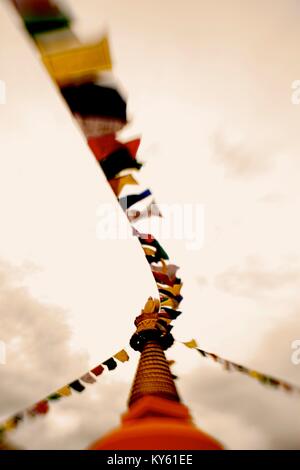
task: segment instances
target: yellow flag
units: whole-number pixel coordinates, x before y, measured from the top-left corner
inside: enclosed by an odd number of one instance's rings
[[[174,309],[176,309],[178,306],[178,301],[177,303],[174,299],[168,298],[168,299],[161,301],[161,306],[168,306]]]
[[[179,295],[181,291],[182,285],[182,283],[178,284],[174,284],[173,287],[173,294],[175,295]]]
[[[56,391],[56,393],[62,396],[70,396],[72,392],[71,393],[71,388],[67,385],[63,387]]]
[[[8,419],[3,425],[4,429],[7,431],[9,431],[15,428],[16,428],[17,424],[15,420],[13,419]]]
[[[252,369],[249,373],[249,377],[250,376],[259,380],[261,378],[261,374],[253,370]]]
[[[92,75],[100,71],[111,70],[112,67],[107,36],[100,41],[94,43],[49,54],[43,54],[42,57],[44,63],[53,79],[60,84],[66,84]]]
[[[193,349],[198,347],[198,345],[195,339],[193,339],[187,342],[183,342],[184,345],[189,348]]]
[[[114,357],[115,358],[120,361],[123,362],[125,362],[129,360],[129,357],[127,353],[123,348],[122,350],[115,354]]]
[[[112,179],[113,180],[109,180],[109,182],[114,192],[118,197],[120,193],[125,185],[137,185],[138,183],[135,179],[130,173],[129,175],[127,175]]]
[[[165,274],[169,273],[168,272],[168,267],[166,263],[163,259],[160,259],[160,261],[162,265],[162,272]]]
[[[151,247],[144,245],[142,245],[143,249],[145,253],[145,255],[150,256],[154,256],[156,252],[156,248],[155,247]]]
[[[176,296],[179,295],[181,290],[182,284],[175,284],[172,286],[165,285],[160,283],[157,283],[157,285],[159,288],[169,292]]]

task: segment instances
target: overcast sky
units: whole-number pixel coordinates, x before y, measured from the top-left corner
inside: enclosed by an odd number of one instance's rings
[[[180,274],[184,282],[182,309],[184,313],[176,322],[173,334],[179,341],[195,337],[203,348],[257,369],[300,384],[300,367],[291,363],[291,341],[300,338],[299,301],[300,268],[299,231],[299,130],[300,106],[291,104],[292,82],[300,78],[299,45],[300,4],[293,0],[259,0],[190,1],[69,0],[68,4],[77,19],[76,30],[83,40],[109,30],[115,75],[128,99],[129,112],[132,122],[122,134],[123,138],[143,134],[140,157],[146,164],[138,176],[142,184],[151,186],[158,203],[201,203],[205,210],[205,237],[202,249],[190,250],[185,241],[162,240],[172,260],[182,267]],[[98,242],[93,229],[97,204],[114,199],[71,118],[43,70],[28,39],[11,25],[12,16],[0,5],[1,36],[8,46],[1,48],[1,79],[7,80],[7,104],[1,107],[1,310],[11,314],[0,316],[2,338],[11,343],[7,366],[1,366],[1,415],[43,396],[49,386],[61,385],[85,370],[98,356],[100,362],[125,345],[132,330],[130,321],[143,305],[143,299],[156,292],[147,265],[134,242]],[[167,355],[177,360],[173,368],[183,400],[188,404],[197,424],[218,438],[229,448],[260,449],[299,448],[300,423],[296,412],[300,398],[266,388],[246,377],[228,373],[177,343]],[[21,425],[13,438],[19,446],[27,448],[82,448],[118,422],[119,413],[125,410],[129,386],[137,358],[134,352],[131,361],[105,377],[80,396],[70,398],[53,405],[48,416]],[[35,217],[38,210],[47,212],[42,224]],[[122,296],[115,296],[116,289],[122,289]],[[20,200],[26,204],[20,213]]]

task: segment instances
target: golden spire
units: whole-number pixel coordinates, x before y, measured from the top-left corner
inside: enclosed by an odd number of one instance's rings
[[[153,339],[146,342],[142,351],[138,367],[132,388],[129,400],[129,407],[139,399],[145,396],[156,396],[170,400],[179,402],[180,401],[166,358],[159,341]]]
[[[128,403],[130,407],[138,400],[146,396],[155,396],[178,402],[180,401],[172,375],[163,350],[168,348],[173,342],[173,338],[170,333],[171,327],[167,312],[158,312],[159,304],[150,298],[141,314],[136,318],[135,323],[137,328],[132,338],[130,343],[133,348],[140,351],[141,355]]]

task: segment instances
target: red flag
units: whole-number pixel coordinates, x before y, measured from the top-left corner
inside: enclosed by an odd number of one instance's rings
[[[126,148],[132,157],[135,158],[137,153],[138,148],[140,143],[140,139],[137,139],[124,143],[121,142],[116,139],[115,134],[108,134],[98,137],[91,137],[88,139],[88,143],[95,156],[98,161],[100,161],[104,159],[112,153],[121,148]]]
[[[104,367],[102,365],[98,365],[98,366],[91,370],[92,373],[97,376],[101,375],[104,370]]]

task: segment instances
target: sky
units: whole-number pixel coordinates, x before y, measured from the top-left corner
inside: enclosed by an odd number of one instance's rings
[[[178,342],[166,355],[176,361],[172,371],[178,376],[177,385],[183,400],[190,408],[196,424],[222,441],[228,449],[299,449],[300,422],[295,411],[299,405],[299,397],[272,390],[235,373],[228,374],[178,343],[195,336],[201,348],[300,385],[300,367],[291,363],[291,342],[300,338],[299,299],[300,270],[298,177],[300,168],[298,139],[300,107],[292,103],[292,83],[300,77],[299,48],[299,3],[293,0],[259,1],[135,1],[69,0],[67,4],[76,18],[75,30],[83,41],[108,31],[117,81],[127,99],[131,122],[120,135],[125,138],[143,134],[139,155],[145,164],[138,176],[140,183],[152,189],[157,202],[163,204],[200,204],[204,209],[204,243],[200,249],[192,249],[186,240],[161,240],[172,260],[181,267],[180,274],[184,282],[182,311],[173,331]],[[1,215],[5,228],[1,235],[0,285],[2,310],[11,312],[10,317],[1,315],[1,329],[13,344],[6,367],[1,366],[1,414],[42,397],[47,387],[61,385],[85,370],[99,356],[100,362],[127,343],[133,326],[127,321],[129,312],[138,312],[147,296],[156,293],[147,265],[134,241],[103,242],[96,239],[92,227],[98,202],[113,201],[113,197],[76,127],[39,62],[33,48],[5,3],[0,8],[1,36],[13,38],[1,51],[1,76],[8,84],[8,103],[1,107],[1,144],[10,156],[9,163],[1,157]],[[137,357],[134,352],[130,361],[102,379],[83,394],[55,404],[45,418],[24,423],[13,435],[14,443],[23,448],[81,449],[118,423],[120,413],[124,412]],[[48,213],[42,224],[35,217],[41,208]],[[20,195],[27,204],[20,217]],[[122,296],[110,297],[116,288],[122,288]],[[53,211],[53,181],[55,177],[55,206]],[[23,344],[21,348],[16,339],[21,337]],[[36,199],[37,189],[43,200]],[[26,160],[18,158],[21,150]],[[11,186],[12,174],[16,185]]]

